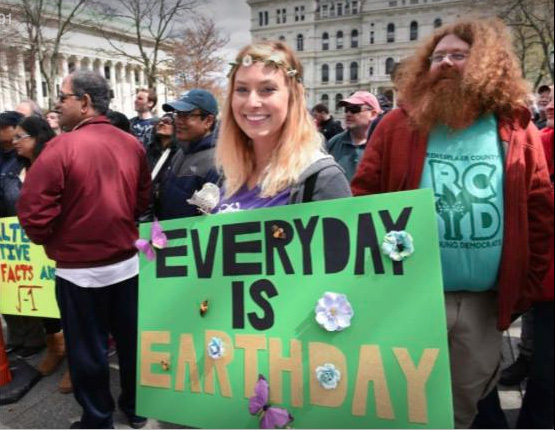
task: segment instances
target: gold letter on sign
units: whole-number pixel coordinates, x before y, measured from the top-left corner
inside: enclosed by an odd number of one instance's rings
[[[353,415],[358,416],[365,416],[366,414],[368,391],[369,382],[373,382],[376,410],[376,414],[378,418],[391,420],[395,419],[387,383],[380,351],[379,346],[363,345],[360,350],[359,361],[353,405]]]
[[[223,342],[225,354],[219,359],[213,359],[205,352],[205,393],[210,394],[214,394],[215,390],[214,383],[214,370],[216,371],[222,396],[227,397],[232,397],[232,392],[227,367],[233,359],[234,355],[234,347],[231,339],[226,333],[219,331],[211,331],[207,330],[205,334],[205,349],[209,344],[212,338],[220,338]]]
[[[393,348],[394,353],[407,380],[409,422],[424,424],[428,424],[426,385],[439,354],[439,349],[425,349],[418,367],[415,367],[407,348]]]
[[[259,376],[258,365],[258,350],[266,350],[267,346],[266,337],[263,335],[236,335],[235,342],[235,347],[244,349],[244,373],[245,381],[244,394],[247,399],[254,395],[255,386]]]
[[[196,354],[192,334],[182,334],[180,340],[176,377],[175,391],[184,391],[185,370],[187,365],[189,366],[189,376],[191,387],[191,392],[197,393],[201,393],[199,375]]]
[[[282,372],[286,371],[291,373],[291,403],[293,407],[303,407],[303,396],[304,392],[303,385],[302,348],[301,342],[297,340],[291,340],[290,345],[290,358],[287,359],[282,357],[282,341],[278,338],[270,338],[269,343],[269,353],[270,357],[269,368],[270,379],[269,382],[271,389],[270,391],[271,403],[279,404],[283,404],[283,383]]]
[[[171,388],[171,380],[169,374],[152,373],[152,365],[157,364],[161,367],[160,363],[165,360],[165,362],[170,363],[170,354],[161,352],[153,352],[151,348],[153,344],[170,344],[170,332],[166,331],[161,332],[149,331],[143,331],[141,334],[141,357],[142,357],[140,373],[141,377],[141,385],[160,388]]]
[[[348,375],[345,355],[337,348],[324,343],[312,342],[309,345],[309,368],[311,372],[310,377],[310,390],[311,404],[314,405],[335,408],[340,407],[343,403],[346,396],[348,385]],[[315,369],[327,363],[333,364],[341,373],[341,379],[336,389],[330,390],[323,389],[317,379]]]

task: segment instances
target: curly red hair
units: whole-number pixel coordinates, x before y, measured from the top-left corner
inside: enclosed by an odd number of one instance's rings
[[[529,85],[523,78],[520,65],[512,45],[512,39],[508,27],[499,19],[470,20],[459,21],[439,29],[409,58],[402,63],[396,77],[396,83],[399,93],[399,97],[411,113],[411,117],[418,123],[418,118],[422,112],[418,112],[419,107],[423,109],[426,104],[422,102],[428,90],[430,63],[429,58],[437,45],[445,36],[453,35],[468,43],[471,47],[462,78],[465,99],[470,100],[477,110],[476,115],[492,113],[501,119],[513,120],[525,104],[530,90]]]

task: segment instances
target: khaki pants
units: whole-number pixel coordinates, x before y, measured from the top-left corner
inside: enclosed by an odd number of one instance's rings
[[[445,294],[450,360],[451,365],[452,385],[456,428],[469,428],[477,413],[477,405],[480,399],[489,393],[496,384],[499,377],[502,351],[502,332],[497,330],[497,293],[493,292],[455,292]]]

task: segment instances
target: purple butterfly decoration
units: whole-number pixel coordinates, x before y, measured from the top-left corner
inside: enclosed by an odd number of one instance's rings
[[[135,243],[135,247],[141,252],[145,254],[147,260],[152,261],[155,259],[155,249],[164,249],[167,245],[167,238],[163,231],[161,226],[157,219],[155,219],[152,225],[151,230],[151,237],[150,241],[143,239],[138,239]]]
[[[283,428],[293,420],[293,418],[286,409],[271,407],[269,403],[269,384],[262,374],[260,375],[255,387],[255,395],[249,399],[249,412],[253,415],[261,415],[260,428],[263,429],[268,429]]]

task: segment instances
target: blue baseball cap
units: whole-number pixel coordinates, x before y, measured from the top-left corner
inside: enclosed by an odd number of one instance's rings
[[[177,100],[163,105],[162,108],[165,112],[179,111],[188,112],[198,109],[205,111],[215,116],[218,116],[218,104],[214,96],[209,91],[201,89],[192,89]]]

